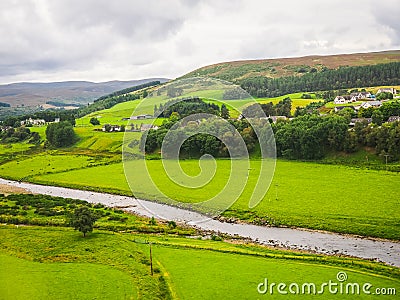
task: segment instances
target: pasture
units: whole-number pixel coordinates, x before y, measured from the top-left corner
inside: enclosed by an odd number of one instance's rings
[[[9,286],[2,284],[0,288],[1,295],[10,295],[10,299],[133,299],[142,298],[149,299],[164,298],[165,284],[159,280],[159,276],[151,277],[146,256],[138,246],[117,234],[106,232],[94,232],[85,238],[70,228],[38,227],[18,227],[1,225],[0,230],[1,237],[0,244],[0,276],[3,282],[9,282]]]
[[[136,294],[138,288],[127,274],[108,266],[84,263],[43,263],[21,259],[11,256],[0,254],[0,279],[2,283],[0,286],[0,294],[3,299],[129,299],[133,299]]]

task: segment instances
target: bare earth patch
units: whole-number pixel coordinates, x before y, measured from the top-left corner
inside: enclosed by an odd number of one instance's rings
[[[4,184],[0,184],[0,193],[3,194],[7,195],[12,194],[18,193],[19,194],[25,194],[30,193],[29,191],[23,188],[9,185]]]

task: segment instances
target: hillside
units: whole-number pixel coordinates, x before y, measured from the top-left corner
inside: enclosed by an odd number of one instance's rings
[[[119,81],[99,82],[99,83],[84,81],[70,81],[60,82],[38,83],[31,83],[27,82],[10,84],[4,85],[0,85],[0,102],[7,103],[14,107],[22,106],[26,107],[42,105],[46,105],[46,101],[55,101],[67,103],[71,103],[86,104],[106,94],[109,94],[119,90],[157,80],[165,83],[169,79],[161,78],[150,78],[148,79],[126,81]]]
[[[315,55],[311,56],[287,58],[252,60],[235,61],[219,63],[203,67],[193,71],[182,77],[204,76],[217,78],[230,81],[236,81],[251,77],[256,77],[260,76],[274,78],[293,76],[293,75],[300,76],[305,73],[321,71],[325,69],[336,69],[340,67],[351,66],[363,66],[380,64],[394,62],[400,62],[400,50],[395,50],[391,51],[375,52],[365,53],[345,54],[322,56]]]

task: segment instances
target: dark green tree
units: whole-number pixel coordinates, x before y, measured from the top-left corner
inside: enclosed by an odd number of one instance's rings
[[[229,119],[230,117],[229,111],[224,103],[223,105],[222,103],[221,110],[221,117],[225,119]]]
[[[46,129],[46,136],[47,140],[50,144],[51,145],[55,147],[66,147],[70,146],[76,142],[78,138],[77,137],[74,131],[73,127],[69,121],[64,121],[62,122],[49,124]]]
[[[93,117],[90,119],[90,123],[95,126],[96,125],[100,125],[100,121],[95,117]]]
[[[75,230],[80,230],[78,231],[82,232],[84,237],[86,236],[86,233],[94,231],[93,230],[93,226],[97,219],[97,217],[93,211],[91,210],[86,206],[81,206],[83,207],[76,208],[70,218],[70,223],[69,221],[70,226],[74,227]]]

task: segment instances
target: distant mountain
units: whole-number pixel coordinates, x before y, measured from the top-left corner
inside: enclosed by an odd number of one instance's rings
[[[327,69],[336,69],[340,67],[353,66],[363,66],[380,64],[394,62],[400,62],[400,50],[389,51],[362,53],[331,55],[321,56],[315,55],[311,56],[273,59],[247,60],[218,63],[200,68],[187,74],[183,77],[203,76],[217,78],[229,81],[238,82],[246,78],[261,77],[275,78],[291,76],[300,76],[310,72],[318,72]]]
[[[119,81],[99,82],[99,83],[84,81],[70,81],[60,82],[38,83],[25,82],[0,85],[0,102],[8,103],[13,107],[22,106],[27,107],[43,105],[48,101],[54,101],[67,103],[86,104],[104,95],[130,87],[154,81],[165,82],[169,80],[165,78],[150,78],[148,79],[125,81]]]

